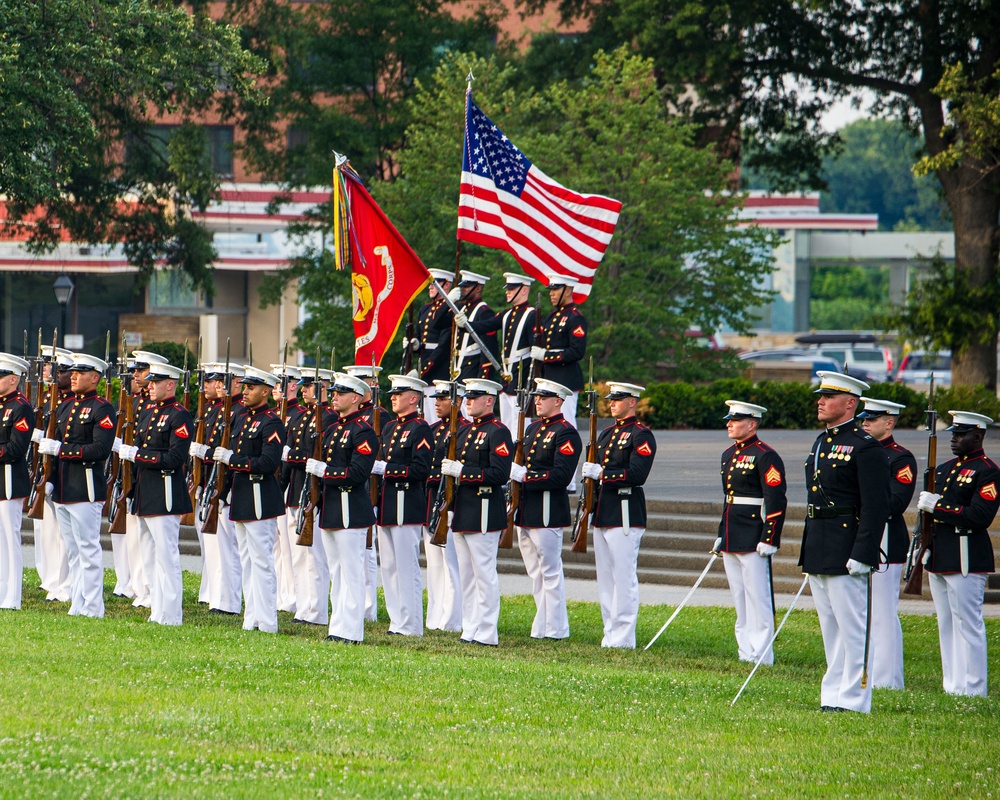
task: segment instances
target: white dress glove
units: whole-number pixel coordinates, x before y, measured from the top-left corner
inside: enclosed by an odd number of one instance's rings
[[[868,574],[872,569],[871,565],[864,564],[853,559],[849,559],[846,565],[848,571],[851,576],[863,576]]]
[[[718,537],[713,544],[712,548],[710,552],[715,553],[719,552],[723,542],[722,537]]]
[[[61,442],[54,439],[42,438],[39,443],[39,452],[44,455],[54,456],[58,456],[61,448]]]
[[[581,472],[584,479],[598,480],[602,477],[603,471],[601,465],[591,462],[584,462]]]
[[[372,468],[372,474],[377,476],[381,476],[385,474],[387,463],[381,460],[374,461]]]
[[[44,437],[44,431],[40,428],[33,428],[31,436],[31,442],[36,444],[40,442]]]
[[[764,558],[774,555],[778,549],[776,546],[770,545],[763,542],[759,542],[756,548],[758,555]]]
[[[938,502],[939,502],[942,495],[926,491],[921,491],[918,500],[918,509],[927,512],[933,512]]]
[[[460,478],[463,466],[462,462],[454,460],[444,459],[441,466],[441,475],[456,478]]]
[[[45,492],[46,496],[51,496],[54,491],[54,484],[48,481],[45,485]]]
[[[454,320],[457,327],[462,328],[466,326],[468,322],[468,317],[463,311],[459,311],[454,314]]]
[[[213,460],[227,465],[229,464],[234,451],[220,447],[216,447],[213,456]]]
[[[527,473],[527,469],[525,466],[514,463],[511,466],[511,470],[510,479],[519,483],[523,483]]]
[[[537,361],[544,361],[546,356],[547,351],[546,348],[538,346],[531,346],[531,359]]]
[[[447,296],[452,302],[456,304],[460,301],[462,296],[462,290],[458,287],[454,287],[449,291]]]
[[[120,460],[130,462],[134,462],[137,452],[139,448],[136,446],[122,444],[119,448],[118,452]]]
[[[194,458],[203,460],[207,454],[209,449],[207,445],[197,442],[192,442],[189,447],[189,454]]]
[[[122,437],[115,437],[112,448],[112,453],[118,453],[120,448],[123,443]]]
[[[327,467],[327,462],[310,458],[306,461],[306,473],[322,479],[325,475]]]
[[[282,447],[281,460],[283,462],[287,462],[290,451],[290,446],[286,445]]]

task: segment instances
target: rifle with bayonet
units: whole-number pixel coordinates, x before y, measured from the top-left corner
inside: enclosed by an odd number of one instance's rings
[[[226,466],[218,461],[213,461],[211,472],[199,505],[198,518],[202,525],[202,533],[217,534],[219,507],[226,476]],[[227,352],[223,379],[225,387],[223,407],[221,414],[221,440],[219,446],[228,450],[230,442],[232,407],[232,377],[230,373],[230,340],[227,338]]]
[[[577,509],[571,541],[571,551],[577,553],[586,553],[589,524],[589,519],[593,510],[596,481],[587,477],[584,481],[584,491],[580,498]],[[597,393],[594,386],[593,371],[593,356],[590,360],[590,388],[588,392],[589,430],[589,439],[587,447],[586,460],[592,463],[596,462],[597,456]]]
[[[126,346],[125,337],[123,333],[118,360],[119,394],[116,416],[116,426],[115,435],[116,439],[122,439],[126,418],[126,403],[132,402],[130,377],[127,366]],[[106,488],[105,505],[101,515],[107,515],[110,521],[112,517],[118,484],[119,472],[121,468],[121,463],[117,452],[112,452],[108,457],[105,470],[106,478]]]
[[[119,412],[117,437],[121,439],[124,445],[133,446],[136,426],[136,411],[137,399],[132,395],[131,376],[128,371],[124,335],[123,345],[119,361],[122,379],[119,398]],[[126,534],[127,498],[131,492],[132,470],[128,462],[122,463],[118,454],[114,454],[117,473],[112,494],[112,501],[109,510],[109,533]],[[120,414],[124,409],[124,415]]]
[[[39,327],[37,357],[35,363],[36,378],[35,382],[36,388],[36,396],[34,404],[35,416],[35,429],[41,430],[44,425],[43,419],[45,406],[44,383],[44,363],[42,347],[42,331]],[[38,442],[33,442],[31,446],[31,452],[28,458],[29,481],[30,485],[34,485],[39,463],[39,457]],[[31,493],[23,500],[22,514],[28,514],[31,505],[32,495]],[[50,372],[51,379],[54,385],[56,373],[54,367]]]
[[[41,459],[36,471],[35,480],[29,500],[28,517],[32,519],[44,519],[46,485],[49,481],[54,460],[53,456],[45,455]],[[45,438],[51,439],[55,438],[57,419],[57,410],[59,402],[58,379],[58,365],[56,361],[56,349],[58,338],[58,331],[54,330],[53,337],[50,392],[47,415]]]
[[[442,547],[446,546],[449,527],[448,515],[454,499],[455,478],[442,474],[437,493],[433,510],[430,518],[433,526],[433,532],[431,540],[432,545]],[[459,415],[460,414],[457,391],[457,381],[453,371],[453,379],[450,385],[451,408],[449,416],[449,429],[448,433],[446,458],[454,461],[457,454],[457,439]]]
[[[523,466],[524,460],[524,439],[527,408],[530,398],[530,394],[528,388],[524,386],[525,371],[519,368],[519,385],[517,389],[518,414],[517,421],[517,436],[513,460],[515,464]],[[516,511],[520,502],[521,482],[510,480],[510,487],[506,527],[502,533],[498,543],[498,548],[509,549],[513,547],[514,535],[514,520]]]
[[[206,422],[205,370],[202,365],[202,337],[199,337],[197,362],[198,378],[198,392],[196,416],[194,422],[195,434],[194,432],[194,442],[204,443]],[[192,508],[196,509],[198,505],[198,492],[201,485],[203,462],[198,458],[191,457],[188,471],[187,486]]]
[[[182,366],[182,371],[183,393],[181,403],[184,409],[189,411],[190,399],[190,372],[188,368],[189,346],[189,341],[186,337],[184,344],[184,354]],[[185,514],[181,515],[180,524],[185,525],[193,525],[195,521],[194,510],[195,506],[193,496],[191,495],[192,485],[192,472],[188,468],[186,478],[187,482],[186,487],[192,499],[192,510]],[[199,362],[200,360],[201,338],[199,336]]]
[[[320,489],[319,478],[307,473],[304,477],[304,482],[300,496],[296,529],[297,537],[296,544],[302,546],[312,546],[314,538],[314,528],[315,514],[318,508]],[[322,461],[323,451],[323,408],[322,385],[319,372],[320,351],[318,347],[315,361],[314,392],[314,422],[312,459]]]
[[[918,525],[913,534],[907,560],[905,581],[903,594],[918,595],[922,594],[923,560],[931,545],[934,521],[932,512],[920,511],[918,515]],[[924,491],[934,493],[936,484],[937,435],[937,413],[934,407],[934,377],[932,372],[931,376],[927,414],[928,436],[928,457],[924,475]]]

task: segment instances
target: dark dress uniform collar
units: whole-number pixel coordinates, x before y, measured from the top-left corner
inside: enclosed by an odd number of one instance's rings
[[[396,416],[399,423],[405,423],[417,418],[418,416],[418,411],[414,410],[414,411],[408,414]]]
[[[156,405],[157,408],[161,408],[174,405],[176,404],[176,396],[171,396],[169,397],[157,402]]]
[[[78,393],[74,395],[77,400],[81,400],[90,399],[97,396],[97,392],[95,388],[82,394]]]
[[[492,412],[481,417],[475,418],[472,423],[476,425],[481,425],[487,423],[496,418],[496,414]]]
[[[963,456],[957,456],[957,464],[959,465],[971,460],[973,460],[985,457],[985,452],[982,447]]]
[[[341,423],[349,422],[361,416],[363,409],[359,407],[357,410],[344,416],[340,416],[339,421]]]
[[[560,412],[549,417],[540,417],[538,418],[542,425],[547,425],[562,421],[564,419],[564,415]]]
[[[741,441],[737,441],[735,444],[736,450],[739,451],[755,444],[759,441],[759,438],[756,433]]]
[[[270,406],[266,402],[254,408],[245,406],[247,411],[248,415],[253,416],[260,414],[265,413],[270,410]]]
[[[638,418],[634,415],[628,417],[620,420],[615,420],[615,428],[621,428],[638,422]]]

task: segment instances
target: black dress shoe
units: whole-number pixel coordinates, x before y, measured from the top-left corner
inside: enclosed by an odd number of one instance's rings
[[[347,641],[342,637],[330,634],[326,637],[325,641],[344,642]]]
[[[482,642],[477,640],[473,640],[473,644],[484,647],[497,647],[498,645],[494,643],[490,643]]]
[[[459,642],[463,644],[470,644],[474,643],[472,639],[461,638],[460,637]]]
[[[295,624],[307,624],[307,621],[302,619],[297,618],[293,618],[292,623]]]

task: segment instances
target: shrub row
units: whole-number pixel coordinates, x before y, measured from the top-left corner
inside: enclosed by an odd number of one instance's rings
[[[761,405],[769,409],[764,419],[764,427],[784,429],[812,429],[817,427],[815,387],[809,384],[765,381],[756,384],[744,379],[725,379],[702,385],[679,383],[662,383],[649,385],[638,410],[640,417],[653,428],[662,429],[680,428],[717,429],[724,425],[722,418],[727,412],[725,400],[736,399]],[[934,405],[941,419],[950,423],[949,408],[985,414],[1000,422],[1000,402],[995,393],[981,387],[959,387],[935,391]],[[906,406],[898,423],[900,427],[914,428],[926,426],[927,395],[900,384],[881,383],[873,385],[867,394],[871,397],[899,403]]]

